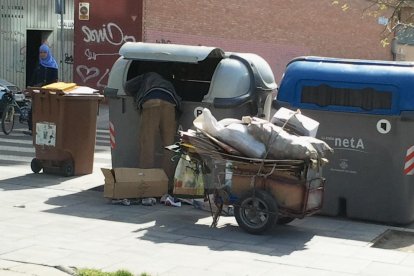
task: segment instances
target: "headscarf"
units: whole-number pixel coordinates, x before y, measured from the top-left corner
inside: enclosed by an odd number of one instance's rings
[[[39,57],[40,65],[41,65],[48,68],[53,68],[58,69],[58,66],[56,61],[51,54],[50,49],[46,44],[42,44],[39,49],[39,52],[46,52],[47,54],[48,55],[44,58]]]

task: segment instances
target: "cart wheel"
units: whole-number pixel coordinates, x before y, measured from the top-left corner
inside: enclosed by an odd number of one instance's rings
[[[235,217],[237,222],[242,229],[249,233],[254,234],[259,234],[267,230],[271,229],[274,225],[277,219],[278,215],[278,207],[276,201],[270,194],[263,190],[254,190],[249,192],[240,198],[239,203],[235,205],[234,211]]]
[[[74,175],[74,166],[72,161],[65,161],[62,166],[61,169],[64,176],[69,177]]]
[[[43,168],[42,163],[39,159],[35,158],[33,158],[31,162],[31,168],[34,173],[39,173]]]
[[[293,221],[294,220],[296,219],[292,217],[279,217],[276,223],[279,225],[282,225],[287,224]]]

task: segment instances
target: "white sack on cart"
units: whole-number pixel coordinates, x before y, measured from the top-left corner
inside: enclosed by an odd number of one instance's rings
[[[229,145],[243,154],[248,157],[253,158],[264,158],[266,152],[265,145],[261,142],[255,139],[249,132],[246,125],[242,124],[235,123],[231,123],[226,127],[219,123],[211,113],[209,109],[204,108],[202,114],[197,117],[193,122],[194,126],[198,129],[206,132],[210,135],[223,142]]]
[[[252,118],[251,124],[247,127],[249,132],[257,139],[267,146],[268,153],[266,159],[297,159],[301,160],[318,159],[318,152],[308,140],[303,138],[308,138],[308,137],[292,135],[287,132],[280,127],[269,122],[258,118]]]

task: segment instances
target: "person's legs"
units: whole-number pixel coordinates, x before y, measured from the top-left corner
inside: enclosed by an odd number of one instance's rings
[[[28,114],[28,127],[29,131],[32,131],[32,123],[33,125],[32,120],[32,108],[30,108]]]
[[[156,142],[159,129],[160,115],[160,100],[147,100],[142,106],[139,131],[138,137],[139,149],[139,163],[141,168],[155,168],[155,162]]]
[[[160,122],[160,131],[162,142],[163,147],[171,145],[175,143],[176,125],[177,125],[175,113],[175,105],[168,102],[163,101],[161,104],[160,117],[161,115]],[[174,176],[174,164],[171,159],[173,155],[173,152],[164,149],[163,154],[163,161],[162,166],[164,170],[170,181],[169,180],[171,188],[172,183]]]
[[[27,132],[26,130],[22,132],[27,135],[32,135],[32,128],[33,124],[32,119],[32,108],[30,108],[28,114],[28,130]]]

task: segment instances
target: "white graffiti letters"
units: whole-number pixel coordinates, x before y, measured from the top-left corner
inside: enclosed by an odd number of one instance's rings
[[[107,85],[101,82],[105,81],[104,80],[108,75],[110,71],[110,69],[106,68],[104,73],[100,76],[101,72],[98,67],[88,67],[85,65],[81,65],[77,66],[76,71],[78,75],[81,79],[84,84],[88,81],[96,78],[99,77],[98,81],[96,83],[96,87],[104,87]]]
[[[110,21],[107,25],[103,24],[102,29],[96,30],[98,29],[91,29],[86,26],[82,26],[82,31],[85,36],[83,40],[88,43],[89,42],[102,43],[106,42],[112,45],[121,45],[125,42],[135,42],[136,40],[134,36],[129,36],[125,34],[121,28],[116,24]]]
[[[92,67],[90,68],[84,65],[81,65],[77,67],[76,70],[79,76],[85,84],[89,79],[91,79],[96,77],[100,75],[100,71],[98,68],[94,67]]]
[[[107,84],[102,83],[102,82],[107,75],[109,74],[110,70],[108,69],[106,69],[105,72],[98,81],[97,83],[97,87],[105,87]]]
[[[96,60],[98,56],[111,56],[120,55],[117,53],[103,53],[99,54],[90,50],[91,49],[86,49],[84,53],[88,60]]]

